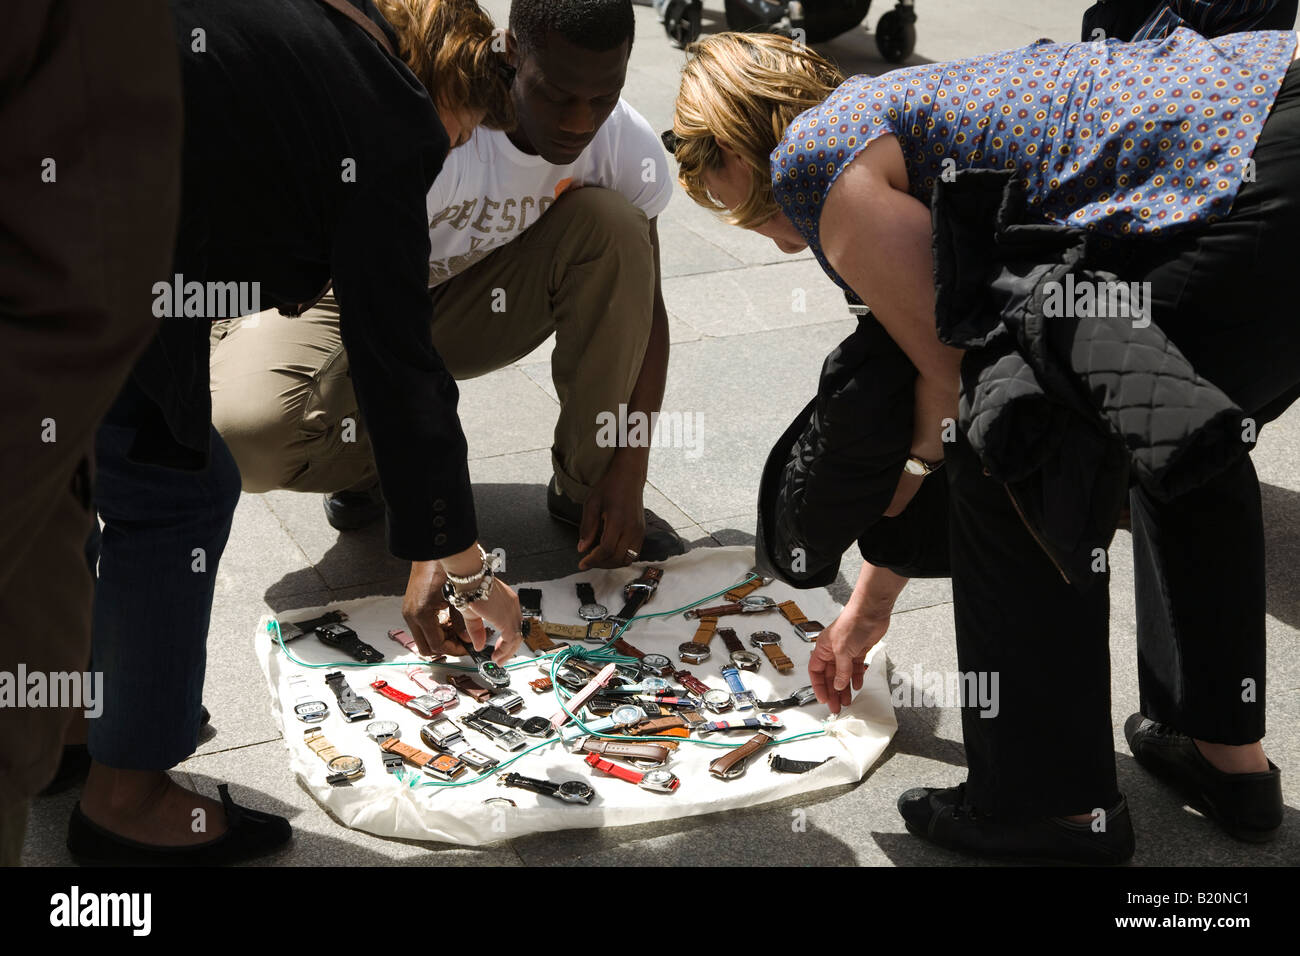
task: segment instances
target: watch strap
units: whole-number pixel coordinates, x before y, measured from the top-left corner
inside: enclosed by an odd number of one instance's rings
[[[388,637],[412,653],[419,653],[418,647],[414,638],[409,632],[401,628],[394,628],[387,631]]]
[[[688,671],[682,670],[678,670],[674,672],[674,678],[684,687],[698,696],[702,696],[710,689],[708,685]]]
[[[581,748],[583,752],[603,755],[652,760],[662,763],[668,759],[669,749],[657,743],[632,743],[587,737],[583,742]]]
[[[479,703],[483,703],[490,697],[492,692],[488,689],[481,686],[469,674],[456,674],[449,677],[449,683],[461,692],[466,694]]]
[[[736,602],[752,593],[764,584],[763,578],[756,574],[752,579],[725,592],[724,596],[730,601]]]
[[[596,753],[590,753],[585,759],[588,764],[596,769],[634,784],[639,784],[644,777],[644,773],[603,759]]]
[[[300,673],[294,673],[287,676],[287,683],[294,705],[315,699],[306,676]]]
[[[807,617],[793,600],[788,600],[778,604],[777,609],[786,619],[792,625],[797,625],[808,621]]]
[[[349,628],[347,633],[339,634],[329,630],[330,624],[315,630],[317,638],[328,646],[338,648],[355,660],[362,663],[378,663],[385,659],[383,654],[367,643],[361,640],[357,634]],[[337,627],[346,627],[338,623]]]
[[[540,618],[526,617],[523,622],[524,640],[527,647],[535,653],[543,653],[555,650],[556,646],[544,629],[544,624]]]
[[[717,634],[723,641],[728,651],[733,653],[738,652],[742,652],[746,650],[742,642],[734,629],[729,627],[724,627],[717,630]]]
[[[545,693],[552,690],[554,685],[551,677],[542,677],[528,682],[531,689],[537,693]]]
[[[380,743],[381,749],[390,753],[395,753],[416,766],[422,768],[435,759],[435,755],[406,743],[397,738],[389,737]]]
[[[717,632],[718,622],[717,617],[710,616],[701,618],[695,634],[692,641],[703,645],[707,647]]]
[[[627,728],[626,733],[633,736],[652,736],[671,729],[689,728],[689,724],[684,717],[675,714],[666,716],[644,720],[631,727]]]
[[[370,687],[381,695],[400,704],[405,705],[414,698],[415,695],[408,694],[393,688],[387,681],[380,679],[371,682]]]
[[[734,695],[746,694],[746,689],[740,677],[738,668],[733,667],[726,667],[721,670],[721,675]]]
[[[589,582],[577,582],[575,586],[577,596],[580,604],[584,605],[597,603],[595,591],[593,585]]]
[[[739,774],[747,760],[764,747],[773,742],[774,738],[764,733],[760,732],[740,747],[729,751],[711,762],[709,766],[710,773],[717,777],[724,778]]]
[[[705,608],[698,608],[685,612],[687,617],[700,619],[742,613],[745,606],[737,601]]]
[[[519,588],[516,592],[525,617],[540,617],[542,604],[542,590],[534,588]]]
[[[782,674],[786,674],[792,672],[794,668],[793,662],[784,652],[780,644],[762,644],[761,648],[771,664]]]
[[[611,662],[603,667],[591,680],[566,703],[568,714],[563,708],[550,717],[551,726],[556,730],[569,720],[569,713],[575,713],[606,684],[616,671],[616,665]]]
[[[325,737],[323,733],[316,727],[304,733],[304,741],[311,750],[323,761],[327,764],[335,758],[342,755]]]
[[[828,757],[815,761],[803,761],[789,759],[774,753],[769,756],[769,764],[774,771],[799,774],[807,773],[834,758]]]
[[[332,623],[340,623],[348,618],[343,611],[333,610],[313,618],[294,622],[284,622],[280,624],[280,634],[282,639],[287,642],[313,632],[319,627]]]
[[[543,795],[554,796],[558,791],[559,785],[551,781],[547,781],[531,778],[515,773],[506,773],[502,779],[503,785],[526,790]]]
[[[657,567],[646,567],[638,578],[631,582],[627,589],[630,593],[623,608],[614,617],[619,623],[624,624],[637,614],[640,608],[650,597],[656,588],[663,574],[662,569]],[[632,585],[650,585],[647,587],[636,587],[632,589]]]
[[[632,645],[621,637],[613,643],[612,648],[618,654],[641,660],[645,657],[644,653]]]

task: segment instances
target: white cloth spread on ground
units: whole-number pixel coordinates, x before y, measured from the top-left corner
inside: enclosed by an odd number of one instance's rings
[[[682,780],[674,794],[654,793],[596,770],[558,743],[529,754],[502,771],[557,781],[585,780],[598,794],[590,805],[569,804],[527,791],[497,786],[496,775],[466,787],[422,786],[429,778],[407,769],[415,788],[382,771],[379,746],[363,732],[368,720],[345,723],[324,680],[326,668],[305,668],[287,659],[274,640],[259,628],[254,645],[271,690],[273,714],[281,723],[292,769],[312,796],[347,826],[383,836],[479,845],[542,831],[637,824],[750,806],[858,781],[882,754],[897,726],[890,699],[883,644],[873,649],[862,690],[838,718],[825,725],[829,733],[767,748],[750,758],[744,775],[726,782],[709,774],[707,764],[726,750],[683,741],[665,766]],[[743,581],[753,562],[752,548],[701,548],[662,563],[663,581],[640,613],[667,612]],[[743,683],[761,700],[777,700],[808,684],[807,667],[811,648],[776,611],[721,618],[720,625],[733,627],[749,650],[749,636],[758,629],[776,631],[796,669],[781,676],[762,653],[758,672],[741,672]],[[720,638],[714,637],[709,661],[695,666],[680,664],[676,647],[692,638],[698,623],[679,614],[634,622],[622,636],[643,653],[663,653],[712,687],[727,689],[720,670],[731,662]],[[313,697],[329,703],[329,716],[318,726],[338,751],[364,760],[365,776],[340,788],[325,783],[326,764],[302,742],[306,726],[295,717],[288,675],[306,674]],[[622,587],[642,572],[638,567],[583,572],[559,580],[515,586],[541,589],[543,618],[552,623],[578,624],[575,582],[590,581],[600,602],[615,614],[624,604]],[[375,719],[399,722],[403,741],[427,751],[419,734],[423,718],[370,689],[371,680],[384,679],[406,693],[421,693],[403,667],[341,666],[351,688],[371,702]],[[382,596],[330,605],[348,612],[346,624],[395,663],[419,661],[386,636],[389,629],[404,627],[399,596]],[[777,581],[754,592],[780,601],[794,599],[809,619],[830,623],[841,610],[824,589],[800,592]],[[511,669],[511,688],[526,699],[521,716],[551,716],[558,708],[554,693],[536,694],[527,683],[541,674],[532,666]],[[779,739],[822,728],[830,712],[822,704],[777,710],[786,727],[773,733]],[[340,655],[309,634],[286,645],[292,656],[318,665],[339,660]],[[770,751],[795,760],[834,759],[805,774],[777,773],[766,762]],[[469,745],[504,762],[510,757],[477,732],[462,728]],[[712,733],[707,740],[744,743],[755,731]],[[479,706],[463,694],[459,705],[446,713],[456,721]],[[322,610],[310,608],[279,614],[280,621],[303,620]],[[483,804],[490,797],[509,797],[518,807]],[[435,667],[434,674],[443,681],[449,672]],[[519,661],[530,654],[521,644]],[[718,719],[741,717],[732,711]]]
[[[501,132],[479,127],[466,144],[450,152],[426,199],[431,246],[429,286],[434,287],[468,268],[492,251],[518,237],[566,190],[587,186],[603,187],[619,193],[653,220],[664,210],[672,197],[673,181],[662,144],[646,120],[625,101],[621,100],[574,163],[555,166],[539,155],[524,154]]]

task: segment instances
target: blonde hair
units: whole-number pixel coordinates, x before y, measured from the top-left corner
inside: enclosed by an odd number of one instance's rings
[[[794,117],[824,100],[844,79],[835,66],[805,45],[773,34],[722,32],[690,45],[676,101],[673,130],[677,138],[675,154],[680,166],[679,181],[693,201],[716,212],[725,212],[724,219],[734,225],[750,229],[765,222],[779,210],[772,194],[769,157]],[[737,153],[752,173],[753,183],[749,196],[734,209],[726,210],[708,194],[701,176],[722,166],[721,142]]]
[[[490,129],[509,131],[516,126],[516,113],[507,76],[512,76],[504,56],[493,48],[495,28],[490,16],[473,0],[376,0],[376,6],[397,34],[400,56],[437,104],[484,113],[483,125]]]

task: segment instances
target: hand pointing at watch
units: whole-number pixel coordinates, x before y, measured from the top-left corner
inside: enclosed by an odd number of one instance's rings
[[[486,645],[487,638],[485,625],[491,625],[500,635],[492,659],[503,666],[515,654],[522,640],[522,613],[518,597],[514,590],[498,577],[492,576],[487,596],[458,608],[464,620],[467,635],[475,650],[482,650]],[[440,560],[444,573],[452,583],[458,593],[466,595],[479,590],[488,568],[489,557],[477,542],[469,549]]]

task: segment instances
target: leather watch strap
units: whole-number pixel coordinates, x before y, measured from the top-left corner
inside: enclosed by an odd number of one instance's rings
[[[553,650],[557,647],[546,632],[541,618],[524,618],[524,641],[527,647],[535,653],[545,653]]]
[[[419,654],[418,647],[414,638],[409,632],[401,628],[394,628],[387,631],[388,637],[398,643],[408,651]]]
[[[697,629],[692,641],[703,645],[707,647],[710,643],[717,631],[718,623],[717,617],[705,617],[700,619]]]
[[[808,621],[807,617],[793,600],[788,600],[778,604],[777,609],[786,619],[792,625],[797,625]]]
[[[663,575],[662,569],[657,567],[646,567],[640,576],[628,585],[625,589],[627,596],[625,606],[612,618],[620,624],[624,624],[636,615],[640,608],[650,597]],[[652,585],[655,587],[632,587],[636,585]]]
[[[614,634],[614,624],[608,620],[592,621],[587,625],[572,625],[545,621],[541,621],[540,625],[545,634],[551,637],[572,640],[606,640]]]
[[[575,589],[579,601],[581,605],[597,604],[594,586],[589,582],[576,582]]]
[[[542,677],[528,682],[529,686],[537,693],[544,693],[552,690],[554,685],[551,677]]]
[[[730,777],[739,775],[748,759],[764,747],[773,742],[774,738],[764,733],[758,733],[742,746],[728,752],[712,761],[709,765],[710,773],[717,777],[725,779]]]
[[[700,619],[711,618],[727,615],[743,613],[744,605],[739,602],[730,603],[703,608],[696,608],[685,612],[685,617]]]
[[[304,734],[304,743],[327,764],[332,760],[342,754],[328,741],[319,729],[311,729]]]
[[[492,691],[479,685],[472,677],[466,674],[457,674],[449,677],[449,683],[458,690],[468,695],[477,702],[482,703],[492,696]]]
[[[755,575],[752,580],[740,585],[725,592],[724,596],[730,601],[735,602],[747,596],[760,587],[763,586],[764,582],[761,576]]]
[[[745,652],[745,647],[736,632],[733,628],[718,628],[717,633],[724,643],[728,651],[733,652]]]
[[[671,715],[662,717],[645,720],[631,727],[626,728],[626,734],[634,736],[652,736],[670,729],[686,728],[690,726],[684,718],[678,715]]]
[[[398,754],[404,759],[421,768],[435,759],[436,755],[405,743],[399,739],[390,737],[379,743],[382,750]]]
[[[769,756],[769,764],[774,771],[799,774],[809,772],[834,758],[829,757],[816,761],[802,761],[789,759],[774,753]]]
[[[612,648],[618,654],[631,657],[640,660],[644,658],[645,654],[622,638],[620,638],[613,643]]]
[[[709,686],[691,673],[691,672],[684,670],[675,670],[673,674],[674,678],[684,687],[698,696],[702,696],[710,690]]]
[[[794,665],[790,658],[783,651],[780,644],[764,644],[760,647],[774,667],[783,675],[794,671]]]
[[[583,742],[581,748],[583,752],[600,754],[606,756],[625,757],[663,762],[668,759],[669,750],[660,744],[642,743],[631,743],[587,737]]]

